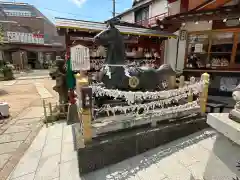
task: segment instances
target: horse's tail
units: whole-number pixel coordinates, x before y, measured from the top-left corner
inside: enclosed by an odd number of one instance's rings
[[[165,76],[171,76],[176,75],[176,73],[169,64],[165,64],[161,65],[157,70],[157,73]]]

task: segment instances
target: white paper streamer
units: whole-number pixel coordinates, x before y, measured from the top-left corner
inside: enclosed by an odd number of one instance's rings
[[[188,111],[192,109],[196,109],[194,108],[200,109],[199,103],[198,103],[199,101],[197,100],[189,103],[187,103],[183,105],[171,107],[163,109],[157,110],[158,111],[154,110],[153,112],[154,112],[152,115],[153,117],[158,116],[162,116],[173,113],[173,114],[181,112]]]
[[[137,101],[141,100],[145,100],[167,99],[175,96],[175,97],[180,95],[188,93],[191,90],[194,95],[199,93],[202,92],[203,86],[203,81],[201,81],[194,84],[192,84],[185,86],[182,88],[165,91],[155,92],[143,92],[137,91],[139,92],[126,91],[122,91],[114,89],[107,89],[103,87],[97,86],[91,86],[94,94],[95,94],[96,97],[100,97],[105,96],[112,97],[116,99],[119,98],[124,98],[127,102],[128,104],[132,104]]]
[[[172,103],[172,101],[178,102],[180,100],[187,97],[189,95],[186,93],[178,96],[169,98],[167,99],[156,101],[151,102],[143,104],[137,104],[126,106],[116,106],[112,107],[108,104],[99,109],[98,112],[102,112],[104,111],[108,113],[109,116],[109,112],[113,112],[111,113],[114,114],[117,112],[120,112],[126,114],[128,110],[129,111],[132,111],[130,112],[137,110],[142,109],[145,111],[143,112],[148,112],[150,109],[153,110],[157,107],[164,107],[164,105],[168,105]]]
[[[139,116],[143,117],[144,116],[158,117],[163,116],[171,116],[174,114],[182,113],[182,115],[185,115],[192,114],[192,111],[200,110],[199,100],[195,100],[197,101],[190,102],[183,105],[176,106],[165,108],[148,111],[148,110],[142,113],[144,114],[128,113],[128,115],[125,111],[125,115],[127,116],[131,116],[134,117]],[[115,114],[114,110],[109,107],[111,106],[107,106],[106,109],[101,109],[102,111],[106,111],[108,115],[109,116],[110,116],[109,112],[112,112],[114,117],[115,115]],[[125,110],[128,108],[123,109],[121,110]],[[135,107],[139,109],[141,108]]]

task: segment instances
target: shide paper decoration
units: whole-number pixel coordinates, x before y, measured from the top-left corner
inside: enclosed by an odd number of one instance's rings
[[[195,95],[201,92],[202,92],[204,82],[201,81],[194,84],[189,85],[185,86],[182,88],[165,91],[155,92],[145,92],[137,91],[139,92],[126,91],[122,91],[114,89],[107,89],[103,87],[93,85],[92,88],[93,92],[96,97],[100,97],[105,96],[112,97],[116,99],[119,98],[123,98],[127,101],[128,105],[133,104],[137,101],[146,100],[162,100],[170,98],[175,98],[181,95],[188,94],[190,90],[194,95]]]
[[[109,106],[105,108],[104,107],[99,110],[102,112],[104,111],[107,112],[108,116],[110,115],[110,111],[114,116],[116,111],[121,111],[126,114],[124,115],[131,116],[149,116],[153,117],[168,116],[172,116],[181,113],[182,115],[187,114],[185,115],[193,113],[201,108],[200,107],[198,101],[198,100],[192,102],[184,104],[185,105],[176,106],[165,108],[153,110],[149,110],[140,114],[136,114],[128,113],[127,115],[126,109],[128,108],[128,110],[133,110],[129,107],[115,107],[112,108]],[[148,106],[144,107],[147,108],[148,108]],[[135,108],[134,111],[136,108],[135,106]],[[190,112],[192,113],[189,113]]]
[[[175,101],[179,101],[180,99],[188,97],[187,96],[187,94],[184,94],[179,96],[170,98],[165,100],[155,101],[149,103],[143,104],[139,104],[127,106],[119,106],[111,107],[109,104],[104,106],[98,110],[98,114],[100,112],[107,112],[108,116],[110,112],[111,112],[114,116],[116,112],[120,112],[126,114],[128,113],[126,112],[132,112],[137,110],[137,112],[141,109],[143,109],[143,113],[158,113],[158,111],[152,111],[155,110],[157,107],[159,110],[159,106],[161,108],[165,106],[163,105],[171,104],[173,100]],[[165,110],[171,110],[171,108],[183,108],[186,106],[179,105],[181,106],[176,106],[163,109],[161,109],[161,112]],[[192,105],[191,103],[190,105]]]
[[[183,105],[171,107],[158,110],[154,111],[153,112],[152,117],[166,116],[166,115],[170,114],[174,114],[184,112],[186,112],[188,115],[190,110],[200,109],[200,107],[197,99],[196,101],[195,101],[188,103],[187,103]]]

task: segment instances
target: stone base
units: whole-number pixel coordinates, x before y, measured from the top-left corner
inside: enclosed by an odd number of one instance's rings
[[[230,111],[232,112],[229,113],[229,118],[239,123],[240,123],[240,111],[234,109]]]
[[[76,104],[70,104],[68,108],[67,119],[67,123],[68,125],[80,122],[78,114],[78,108]]]
[[[206,117],[196,117],[178,119],[177,121],[169,122],[164,122],[154,128],[147,126],[119,132],[112,133],[95,139],[90,143],[85,145],[85,148],[81,148],[77,149],[78,156],[79,172],[81,174],[88,173],[112,164],[120,162],[126,159],[147,151],[153,148],[155,148],[161,145],[177,139],[191,134],[209,126],[206,123]],[[81,140],[77,139],[78,135],[76,129],[74,134],[75,143],[75,147],[80,147]]]
[[[237,144],[240,145],[240,123],[234,121],[230,119],[229,118],[229,114],[227,113],[209,113],[207,117],[207,122],[211,127],[215,129],[219,132],[221,133],[228,138]]]

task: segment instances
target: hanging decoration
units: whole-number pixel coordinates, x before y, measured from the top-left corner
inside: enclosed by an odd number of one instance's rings
[[[137,105],[130,107],[131,106],[125,107],[115,107],[113,108],[108,105],[98,110],[98,113],[102,112],[106,112],[108,116],[110,116],[110,112],[114,117],[117,110],[119,113],[119,111],[123,112],[126,116],[138,116],[140,117],[145,116],[145,117],[149,116],[154,117],[167,116],[171,115],[172,116],[181,113],[182,115],[187,114],[191,114],[190,111],[193,113],[195,112],[199,112],[200,108],[199,104],[199,100],[195,100],[197,101],[190,102],[182,105],[165,108],[151,109],[150,109],[151,107],[146,104],[142,104],[142,106],[141,107],[137,107],[139,106]],[[135,113],[132,111],[142,109],[140,108],[145,108],[147,110],[142,112],[142,114]],[[143,107],[144,105],[146,106],[144,107]]]
[[[158,100],[170,98],[174,96],[176,97],[177,96],[187,93],[191,90],[191,91],[194,95],[200,93],[198,92],[202,92],[203,86],[203,82],[201,81],[194,84],[192,84],[185,86],[182,88],[165,91],[155,92],[143,92],[139,91],[135,92],[129,91],[122,91],[114,89],[107,89],[103,87],[93,85],[92,88],[93,92],[96,97],[100,97],[105,96],[112,97],[116,99],[119,98],[124,98],[127,102],[128,104],[132,104],[136,101],[147,100],[153,100],[160,99]]]
[[[190,110],[196,109],[200,109],[199,102],[199,100],[194,101],[189,103],[183,104],[185,105],[175,106],[171,107],[157,110],[152,111],[155,112],[151,115],[154,117],[162,116],[173,113],[174,114],[181,112],[186,112]],[[188,113],[189,115],[189,112]]]
[[[125,106],[117,106],[111,107],[111,105],[109,104],[104,105],[103,107],[96,111],[101,112],[110,112],[113,114],[117,113],[115,112],[120,112],[126,114],[128,113],[126,112],[139,111],[141,108],[143,111],[144,112],[149,112],[149,110],[153,110],[157,108],[162,108],[166,105],[169,105],[173,103],[173,102],[175,103],[184,98],[187,98],[188,94],[186,93],[184,94],[183,94],[173,97],[170,98],[157,101],[153,101],[148,103],[142,104],[137,104]]]

